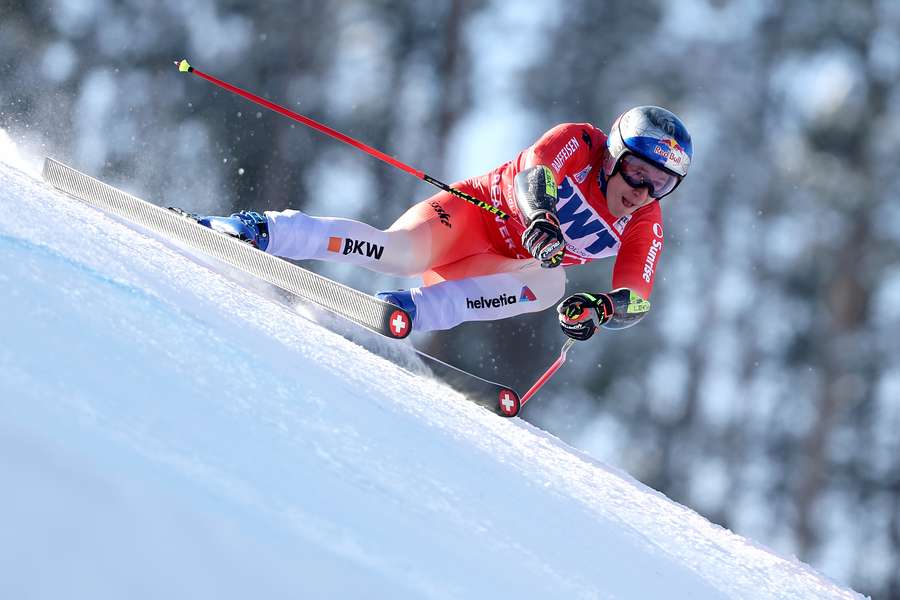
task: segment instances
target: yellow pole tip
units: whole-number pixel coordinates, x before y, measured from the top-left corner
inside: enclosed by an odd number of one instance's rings
[[[188,72],[192,70],[192,67],[186,59],[182,59],[181,61],[176,61],[180,72]]]

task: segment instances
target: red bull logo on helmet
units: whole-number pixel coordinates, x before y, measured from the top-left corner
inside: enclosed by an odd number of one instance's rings
[[[664,138],[659,140],[653,151],[657,155],[665,159],[667,167],[670,164],[681,166],[688,159],[687,154],[684,149],[672,138]]]

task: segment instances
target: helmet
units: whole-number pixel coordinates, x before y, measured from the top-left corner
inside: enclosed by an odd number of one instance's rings
[[[672,112],[656,106],[641,106],[630,109],[618,117],[614,122],[607,138],[608,156],[603,164],[606,178],[613,177],[622,159],[626,154],[633,154],[678,177],[678,182],[687,175],[692,156],[692,144],[690,135],[681,120]]]

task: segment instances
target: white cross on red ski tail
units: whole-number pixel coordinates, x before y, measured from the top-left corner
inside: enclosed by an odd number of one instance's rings
[[[499,394],[499,410],[502,415],[509,417],[513,417],[517,415],[520,407],[520,401],[518,395],[513,391],[509,389],[502,389]]]
[[[398,338],[406,337],[409,331],[409,316],[403,311],[398,309],[392,312],[389,319],[390,329],[391,334]]]

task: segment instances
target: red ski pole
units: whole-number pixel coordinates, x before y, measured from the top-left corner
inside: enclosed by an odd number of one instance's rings
[[[192,73],[213,84],[253,102],[350,145],[449,193],[461,198],[491,213],[504,220],[508,219],[509,215],[492,205],[438,180],[425,173],[410,166],[378,150],[312,119],[297,113],[245,90],[200,71],[191,66],[187,60],[175,61],[181,72]]]
[[[567,353],[576,341],[570,337],[562,346],[559,357],[520,399],[520,407],[525,405],[528,400],[535,395],[538,391],[556,372],[565,362],[567,357]]]

